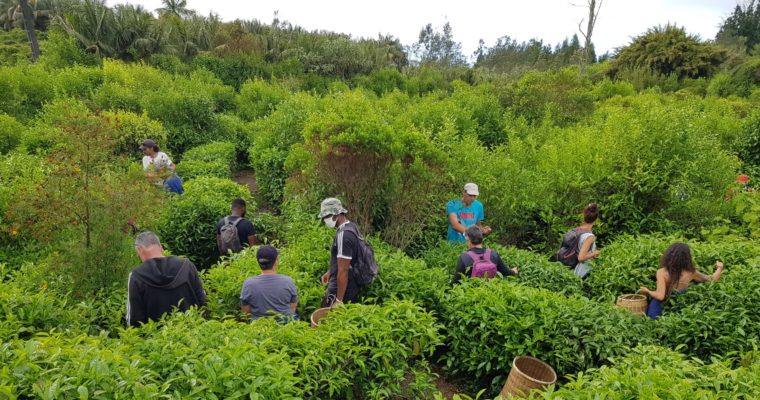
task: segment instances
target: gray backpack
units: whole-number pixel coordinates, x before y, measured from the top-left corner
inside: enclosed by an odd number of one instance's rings
[[[240,217],[233,222],[230,222],[229,217],[225,217],[224,222],[220,230],[220,250],[223,254],[227,254],[228,252],[237,253],[243,250],[238,233],[237,224],[244,218]]]

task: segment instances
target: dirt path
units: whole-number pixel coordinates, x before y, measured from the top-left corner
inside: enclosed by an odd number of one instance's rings
[[[434,365],[432,370],[437,376],[434,381],[437,388],[445,398],[451,400],[455,394],[461,393],[456,384],[449,378],[439,366]]]
[[[248,187],[251,195],[255,194],[257,190],[257,184],[255,175],[252,170],[242,170],[234,172],[232,180],[239,184],[243,185]]]

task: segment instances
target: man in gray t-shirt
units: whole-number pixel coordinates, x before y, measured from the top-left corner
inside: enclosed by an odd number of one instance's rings
[[[257,252],[257,259],[262,271],[261,275],[248,278],[243,285],[240,297],[241,311],[250,315],[253,320],[263,317],[277,315],[298,319],[296,312],[298,299],[296,286],[290,277],[277,274],[278,258],[278,252],[274,247],[267,245],[260,247]]]

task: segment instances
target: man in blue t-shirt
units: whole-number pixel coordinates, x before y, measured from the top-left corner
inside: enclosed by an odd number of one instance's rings
[[[477,199],[479,195],[479,190],[477,185],[473,183],[467,183],[464,187],[462,194],[462,199],[453,200],[447,203],[446,211],[449,223],[447,237],[449,241],[464,243],[465,239],[464,234],[468,226],[478,225],[485,236],[491,233],[491,228],[481,224],[485,217],[483,206]]]

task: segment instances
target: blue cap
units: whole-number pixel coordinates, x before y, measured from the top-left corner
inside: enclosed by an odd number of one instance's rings
[[[268,268],[272,267],[277,259],[278,255],[278,250],[270,245],[265,245],[260,247],[257,251],[257,260],[262,268]]]

